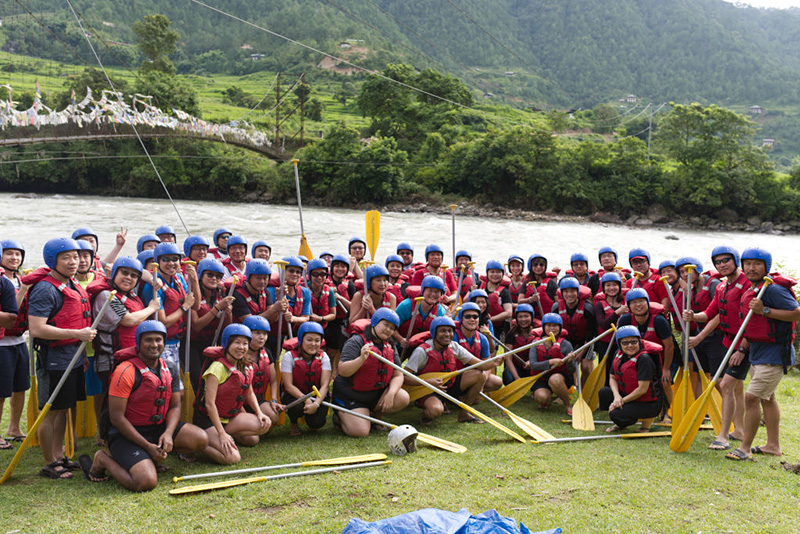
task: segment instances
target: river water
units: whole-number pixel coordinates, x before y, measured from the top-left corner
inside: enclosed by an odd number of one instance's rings
[[[771,251],[774,258],[773,266],[782,265],[793,271],[800,271],[800,250],[798,237],[736,232],[693,231],[684,229],[639,228],[593,223],[553,221],[523,221],[476,217],[460,217],[456,210],[456,248],[470,250],[480,270],[491,258],[503,261],[512,253],[527,257],[534,252],[544,253],[552,266],[568,267],[569,256],[576,251],[589,255],[591,269],[598,268],[597,251],[601,246],[611,246],[619,250],[621,263],[627,264],[627,251],[636,245],[650,251],[653,267],[663,260],[689,255],[699,257],[706,269],[711,268],[709,254],[714,245],[729,244],[741,250],[749,246],[761,246]],[[160,224],[170,224],[177,230],[179,245],[187,235],[169,201],[155,199],[58,195],[31,199],[18,199],[7,193],[0,193],[2,212],[0,239],[15,238],[27,247],[26,268],[43,264],[41,252],[44,243],[50,238],[67,235],[80,226],[91,226],[99,236],[101,257],[111,248],[116,233],[122,225],[130,229],[122,255],[135,255],[136,241],[140,235],[153,232]],[[300,228],[297,206],[242,204],[227,202],[177,200],[176,204],[191,233],[210,237],[216,227],[225,226],[246,237],[249,244],[258,239],[266,239],[273,246],[273,257],[297,254]],[[439,243],[445,251],[445,263],[450,265],[452,256],[451,217],[446,215],[387,212],[381,214],[381,229],[376,258],[382,262],[387,254],[394,253],[398,241],[409,241],[416,249],[415,259],[421,260],[425,246],[430,243]],[[350,237],[365,234],[365,217],[362,211],[306,206],[303,211],[305,232],[312,250],[316,255],[325,250],[345,254]],[[666,239],[674,235],[678,240]]]

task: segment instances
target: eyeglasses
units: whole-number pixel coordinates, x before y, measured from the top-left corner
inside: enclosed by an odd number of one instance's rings
[[[180,260],[180,256],[162,256],[157,260],[160,262],[162,261],[167,262],[179,262]]]
[[[546,267],[546,263],[544,262],[533,262],[532,265],[534,267]]]
[[[327,276],[327,273],[325,272],[314,272],[310,273],[310,276],[314,278],[322,278]]]
[[[725,257],[713,260],[713,264],[716,265],[722,265],[734,259],[730,256],[725,256]]]
[[[464,320],[475,320],[479,319],[479,315],[471,314],[467,315],[463,315],[462,318]]]
[[[637,345],[639,344],[639,340],[635,338],[631,339],[626,339],[622,340],[619,342],[620,346],[628,346]]]
[[[288,274],[298,275],[302,274],[302,270],[298,269],[287,269],[286,272]]]
[[[204,272],[204,275],[208,277],[209,278],[220,280],[223,278],[223,274],[214,272]]]
[[[141,273],[134,271],[121,270],[116,273],[124,277],[131,278],[139,278],[141,275]]]
[[[354,245],[350,247],[350,250],[365,250],[365,247],[363,246],[358,245]]]

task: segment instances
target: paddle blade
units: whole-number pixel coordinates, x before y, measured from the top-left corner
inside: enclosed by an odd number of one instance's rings
[[[525,396],[539,377],[539,375],[536,376],[520,378],[501,388],[488,394],[490,398],[507,408]]]
[[[36,435],[36,432],[42,421],[45,418],[51,407],[51,404],[46,403],[32,425],[29,422],[28,427],[28,433],[26,438],[17,450],[13,458],[0,479],[0,485],[6,482],[10,477],[21,459],[24,452],[30,445]]]
[[[74,434],[75,428],[72,417],[72,410],[67,410],[67,421],[65,430],[64,441],[64,453],[66,457],[70,459],[74,456],[75,450]]]
[[[681,378],[680,379],[673,396],[672,411],[672,417],[673,427],[679,427],[681,422],[687,411],[691,399],[690,396],[691,392],[690,385],[691,380],[688,370],[683,369],[680,373]]]
[[[374,210],[366,212],[366,236],[367,246],[370,252],[371,259],[374,261],[376,252],[380,237],[380,212]]]
[[[687,410],[679,426],[673,426],[672,438],[670,442],[670,448],[676,452],[685,452],[689,449],[699,430],[707,410],[707,406],[711,401],[711,394],[714,388],[714,382],[712,381],[703,393]]]
[[[301,235],[301,241],[298,254],[305,257],[310,260],[314,258],[313,254],[311,250],[305,235]]]
[[[465,410],[476,417],[486,422],[522,443],[528,443],[527,440],[512,430],[509,429],[495,420],[464,403],[459,403],[459,407]]]
[[[524,432],[535,440],[538,441],[543,440],[554,439],[556,438],[540,427],[529,421],[509,411],[505,412],[514,423]]]
[[[302,462],[302,466],[341,465],[385,460],[387,459],[387,455],[380,453],[369,454],[358,456],[343,457],[328,459]]]
[[[189,372],[182,372],[181,378],[184,388],[184,392],[182,404],[182,412],[181,420],[187,423],[191,423],[193,416],[193,405],[195,401],[195,396],[191,382],[191,378]]]
[[[461,445],[427,434],[422,433],[418,433],[417,439],[422,442],[435,447],[455,453],[463,453],[467,451],[467,448]]]
[[[588,376],[582,391],[584,400],[586,401],[592,411],[596,410],[599,404],[599,391],[605,384],[606,369],[608,354],[606,353],[598,364]]]
[[[432,394],[429,388],[422,386],[402,386],[408,392],[409,396],[409,402],[414,402],[427,395]]]
[[[671,431],[657,431],[655,432],[642,432],[623,434],[622,433],[620,437],[624,439],[650,438],[661,437],[666,437],[671,436]]]
[[[595,430],[595,427],[592,412],[589,406],[583,398],[583,397],[579,395],[572,409],[572,427],[577,430],[588,431]]]
[[[179,495],[228,488],[263,481],[268,478],[264,476],[257,477],[252,477],[233,480],[196,485],[173,489],[169,491],[169,495]]]

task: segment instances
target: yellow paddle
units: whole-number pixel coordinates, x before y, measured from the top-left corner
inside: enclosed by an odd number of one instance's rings
[[[376,210],[371,210],[366,213],[366,241],[370,252],[371,260],[375,261],[375,254],[379,243],[380,235],[380,213]]]
[[[27,434],[31,439],[30,446],[34,446],[38,445],[38,438],[35,433],[30,430],[39,413],[38,404],[38,393],[36,373],[35,367],[36,355],[33,349],[32,341],[33,339],[30,335],[28,340],[29,356],[29,369],[31,386],[30,387],[27,408],[27,423],[28,429]]]
[[[586,402],[582,395],[581,374],[581,367],[578,363],[577,370],[577,380],[578,394],[577,399],[572,408],[572,427],[577,430],[590,431],[596,430],[593,419],[592,410]]]
[[[299,161],[297,158],[290,160],[294,167],[294,171],[296,186],[297,199],[301,232],[301,241],[298,254],[305,257],[309,260],[313,259],[313,254],[307,241],[304,231],[302,209],[301,196],[298,166]]]
[[[402,367],[374,352],[370,350],[370,354],[384,363],[401,372],[408,377],[424,386],[429,388],[432,392],[437,394],[450,401],[469,413],[511,436],[522,443],[528,443],[523,437],[482,413],[461,401],[425,381]]]
[[[614,343],[613,337],[603,357],[599,363],[592,371],[588,377],[582,391],[584,398],[592,411],[596,410],[599,404],[599,392],[602,387],[605,386],[607,362]]]
[[[21,459],[23,453],[28,447],[36,434],[36,431],[45,417],[49,413],[51,406],[70,374],[80,357],[81,357],[88,342],[83,341],[79,346],[61,378],[52,392],[48,400],[33,424],[29,422],[28,435],[20,446],[0,479],[0,484],[5,483],[11,475]],[[103,316],[116,292],[112,290],[102,308],[95,318],[91,326],[94,329]]]
[[[72,413],[73,409],[66,409],[66,423],[64,439],[64,453],[66,457],[70,459],[74,456],[75,450],[75,444],[74,437],[75,427],[73,423]]]
[[[555,439],[556,438],[540,427],[529,421],[515,414],[500,404],[493,400],[481,391],[480,396],[498,408],[512,420],[518,427],[535,440]]]
[[[683,333],[683,360],[680,372],[681,376],[680,384],[676,388],[673,398],[672,411],[671,415],[674,426],[678,427],[688,408],[690,396],[690,394],[693,400],[693,391],[691,387],[691,377],[688,369],[689,355],[689,325],[684,321],[682,325]],[[692,276],[695,266],[690,264],[684,265],[687,270],[687,290],[683,292],[683,310],[691,309]]]
[[[736,349],[753,314],[753,310],[749,310],[740,327],[724,358],[712,380],[701,395],[687,410],[679,426],[673,426],[673,433],[669,448],[676,452],[686,452],[692,444],[707,411],[708,405],[711,401],[711,396],[717,381],[724,370],[731,356]],[[763,285],[756,298],[761,299],[767,287],[773,280],[765,276]]]
[[[641,432],[621,434],[588,436],[584,436],[565,438],[559,438],[548,440],[542,440],[536,441],[533,443],[541,444],[582,441],[605,439],[616,439],[620,438],[625,439],[651,438],[660,437],[667,437],[671,435],[669,431],[659,431],[655,432]]]
[[[193,407],[195,400],[195,395],[191,381],[190,368],[190,352],[191,336],[192,314],[191,307],[187,312],[187,322],[185,338],[185,347],[183,372],[181,375],[181,379],[184,389],[182,403],[181,420],[190,424],[193,419]],[[196,262],[192,260],[184,260],[182,263],[196,266]],[[191,285],[187,284],[189,288],[188,292],[191,293]],[[235,280],[231,287],[235,285]]]
[[[420,441],[435,447],[455,453],[462,453],[467,451],[467,448],[459,444],[448,441],[428,434],[418,433],[417,438]],[[326,401],[322,401],[321,404],[329,408],[343,412],[353,416],[358,417],[376,424],[385,426],[393,429],[399,426],[371,417],[368,415],[353,411]],[[311,387],[317,397],[322,397],[315,386]]]

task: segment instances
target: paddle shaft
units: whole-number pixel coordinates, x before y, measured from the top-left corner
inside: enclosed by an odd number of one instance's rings
[[[410,338],[413,331],[415,321],[420,312],[421,303],[423,299],[420,297],[416,297],[412,302],[412,306],[416,301],[417,306],[415,307],[411,316],[409,327],[405,337],[405,341],[408,342]]]
[[[566,442],[583,441],[604,439],[625,438],[667,437],[671,434],[668,432],[656,432],[648,433],[643,433],[617,434],[607,435],[585,436],[565,438],[560,438],[549,440],[540,440],[535,443],[541,444]]]
[[[457,206],[454,203],[449,206],[451,209],[452,233],[451,231],[452,237],[452,245],[453,255],[452,259],[453,261],[452,265],[455,266],[456,264],[456,245],[455,212]],[[460,290],[460,283],[459,285],[459,292]]]
[[[539,311],[542,318],[544,317],[544,312],[540,299],[536,300],[537,307]],[[532,285],[534,289],[535,292],[537,283],[536,281],[532,281],[528,283],[528,285]]]
[[[296,186],[297,202],[298,204],[299,218],[301,230],[301,235],[304,236],[304,230],[302,209],[301,196],[299,176],[298,166],[299,160],[293,158],[292,163],[293,163]]]
[[[276,358],[280,358],[282,343],[283,311],[282,309],[279,313],[277,334],[276,347],[276,353],[275,351]],[[279,268],[279,281],[280,285],[278,302],[282,302],[285,290],[284,274],[286,262],[281,261],[275,262]],[[295,172],[297,172],[297,166],[295,163]]]
[[[216,346],[220,334],[224,323],[223,318],[224,314],[221,310],[217,315],[219,322],[215,332],[213,340],[211,346]],[[234,275],[232,284],[228,292],[227,297],[232,296],[235,289],[236,283],[236,276]]]
[[[77,362],[82,355],[88,342],[82,341],[72,358],[36,420],[28,429],[27,436],[17,451],[8,467],[0,480],[0,484],[4,483],[10,476],[19,462],[23,453],[27,448],[36,435],[36,431],[49,411],[52,405]],[[102,318],[115,295],[116,291],[112,289],[106,301],[92,323],[90,328],[95,329]]]
[[[306,394],[301,397],[296,399],[284,407],[284,411],[287,411],[295,406],[304,402],[311,397],[315,395],[313,391]]]
[[[674,309],[677,310],[678,308],[672,291],[670,286],[666,283],[666,279],[662,278],[666,287],[669,299]],[[698,357],[695,348],[690,349],[694,360],[699,372],[702,373],[704,372],[701,364]],[[675,315],[678,319],[679,325],[685,332],[688,327],[687,323],[683,319],[681,315],[676,313]]]

